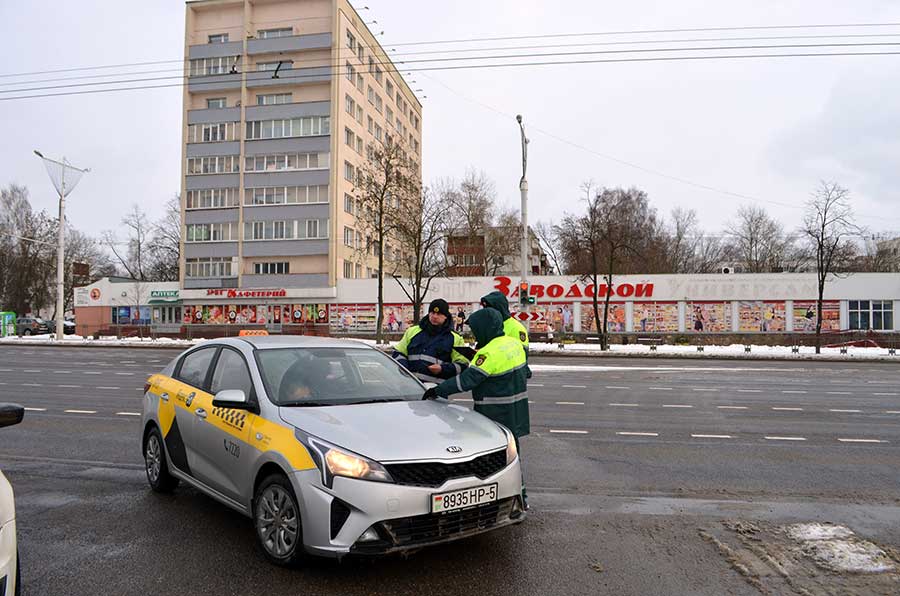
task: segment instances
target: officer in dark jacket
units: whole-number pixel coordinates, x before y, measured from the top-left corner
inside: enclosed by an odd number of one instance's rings
[[[455,378],[447,380],[434,388],[427,390],[423,398],[446,397],[453,394],[472,390],[475,410],[509,429],[515,437],[518,451],[520,437],[530,434],[530,426],[527,389],[525,353],[519,340],[505,335],[501,315],[494,309],[486,308],[471,314],[467,321],[477,341],[477,350],[468,368]],[[523,480],[523,501],[527,508],[527,499]]]
[[[529,347],[529,339],[527,330],[521,322],[511,316],[509,309],[509,304],[505,295],[499,291],[493,291],[481,298],[480,302],[483,308],[491,308],[499,312],[503,320],[503,328],[505,335],[519,340],[525,352],[527,363]],[[530,368],[526,366],[526,376],[530,379],[532,375]]]
[[[436,299],[430,303],[427,315],[416,325],[410,327],[394,348],[393,357],[423,382],[439,383],[460,374],[468,364],[468,359],[452,348],[466,346],[463,338],[452,330],[452,320],[448,303],[442,299]]]

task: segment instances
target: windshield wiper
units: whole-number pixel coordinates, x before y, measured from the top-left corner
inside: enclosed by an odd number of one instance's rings
[[[400,402],[405,400],[401,398],[377,398],[373,399],[351,402],[346,405],[355,405],[377,403]]]
[[[339,405],[335,403],[329,402],[303,400],[283,402],[277,404],[281,407],[319,407]]]

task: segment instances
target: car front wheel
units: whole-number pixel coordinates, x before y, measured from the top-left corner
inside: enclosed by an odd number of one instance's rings
[[[25,331],[24,329],[23,335],[28,336],[32,335],[31,334],[31,330],[27,329]]]
[[[173,491],[177,487],[179,480],[170,474],[164,451],[163,441],[158,429],[153,428],[150,432],[147,438],[144,451],[145,462],[145,466],[148,482],[153,491],[163,493],[168,493]]]
[[[268,560],[278,565],[291,567],[299,564],[304,554],[302,543],[302,529],[300,511],[292,486],[285,476],[278,474],[266,477],[260,484],[256,492],[254,502],[254,524],[258,542]]]

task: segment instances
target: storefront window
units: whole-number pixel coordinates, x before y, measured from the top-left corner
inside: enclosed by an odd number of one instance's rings
[[[849,328],[855,330],[874,330],[878,331],[893,330],[893,305],[892,301],[884,300],[862,300],[858,301],[852,300],[849,303]]]

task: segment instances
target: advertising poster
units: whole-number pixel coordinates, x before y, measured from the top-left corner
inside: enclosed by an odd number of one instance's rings
[[[698,333],[724,333],[731,332],[732,328],[732,310],[730,302],[693,302],[688,304],[689,312],[689,330]]]
[[[739,305],[739,332],[760,332],[767,333],[785,331],[785,302],[741,301]]]
[[[328,314],[327,305],[323,304],[294,304],[289,307],[285,305],[285,312],[283,320],[284,323],[290,322],[294,324],[328,324]]]
[[[679,327],[678,304],[674,302],[670,303],[633,303],[633,328],[635,333],[671,333],[678,332]]]
[[[610,303],[609,308],[609,313],[607,319],[607,330],[611,333],[616,333],[625,332],[626,328],[625,315],[625,303]],[[593,307],[592,303],[582,303],[582,332],[597,332],[598,326],[595,320]],[[602,321],[604,305],[602,302],[599,306],[599,315]]]
[[[225,307],[225,319],[227,324],[234,324],[237,322],[238,314],[238,307],[235,305],[229,305]]]
[[[219,305],[213,305],[208,308],[208,317],[206,321],[207,324],[220,325],[225,323],[225,306]]]
[[[794,326],[793,331],[799,333],[814,333],[816,326],[816,301],[795,301],[793,304],[793,316]],[[823,301],[822,308],[822,332],[840,331],[840,305],[839,301]]]
[[[119,324],[129,324],[131,319],[131,308],[127,306],[121,306],[117,308],[117,319],[116,319]]]
[[[256,308],[256,324],[260,325],[264,325],[269,323],[269,309],[267,305],[258,305]]]
[[[236,324],[256,324],[256,306],[240,305],[238,308],[236,320]]]
[[[404,332],[412,325],[418,323],[413,321],[413,309],[412,305],[406,304],[401,305],[385,305],[383,312],[383,330],[390,332]],[[454,317],[458,309],[454,309],[453,305],[450,306],[451,317]],[[450,323],[455,326],[455,320]],[[424,305],[426,310],[428,305]],[[423,309],[423,316],[425,314]]]
[[[190,305],[184,305],[183,308],[183,324],[191,324],[195,321],[193,319],[194,307]]]

